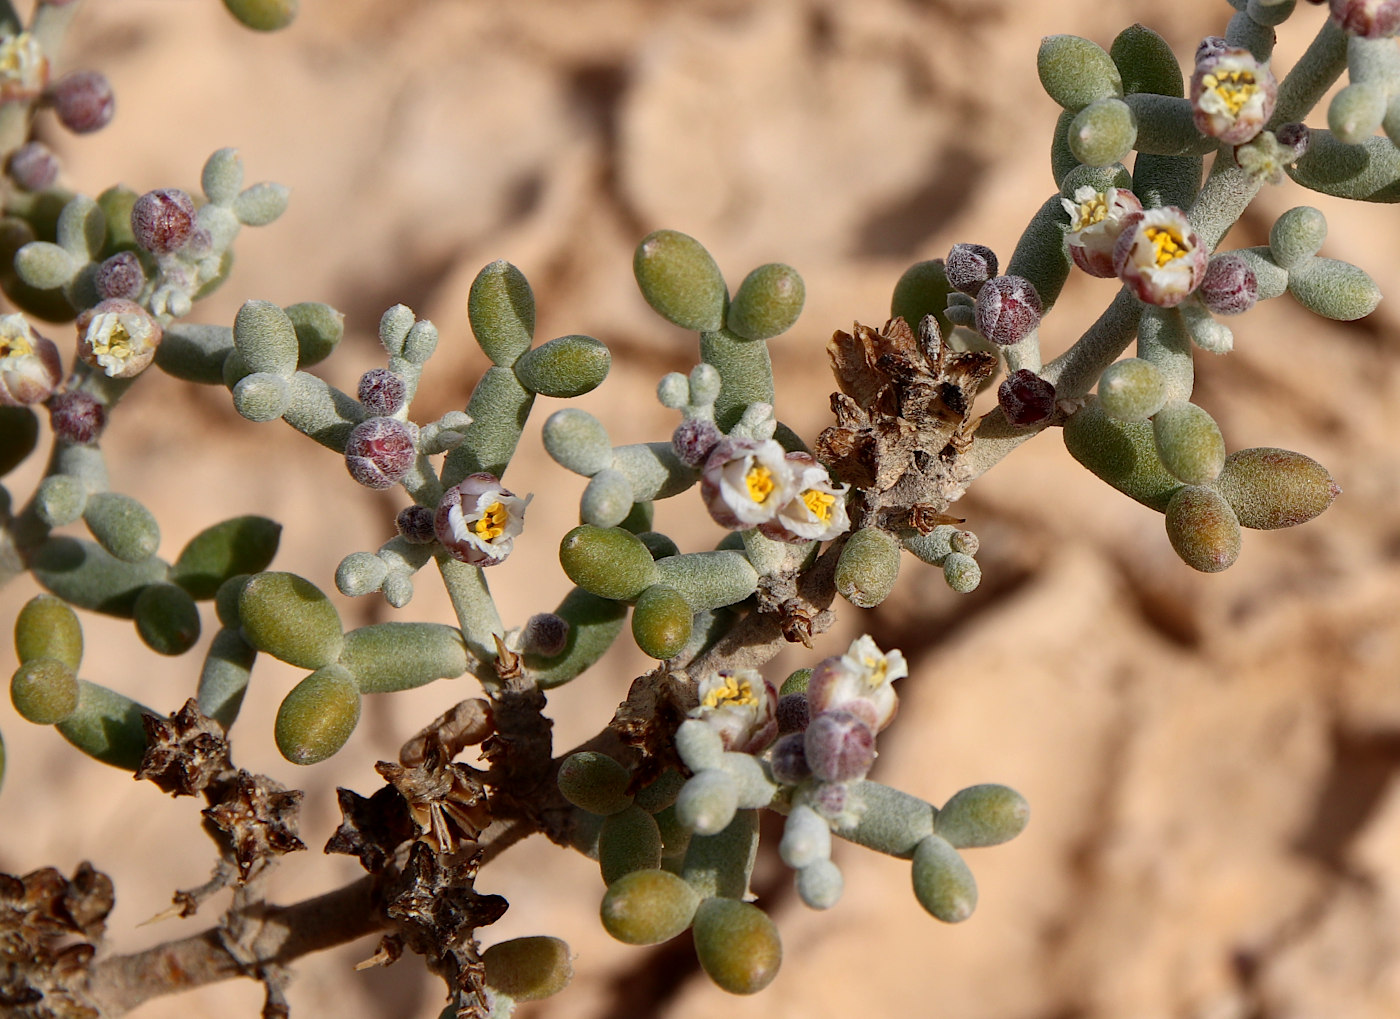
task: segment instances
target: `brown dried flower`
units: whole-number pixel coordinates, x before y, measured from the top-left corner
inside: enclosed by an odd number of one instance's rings
[[[306,848],[296,833],[299,808],[303,793],[298,790],[288,790],[270,778],[240,770],[222,791],[222,795],[203,811],[205,818],[229,838],[242,881],[246,882],[255,870],[259,870],[276,856]]]
[[[149,779],[172,796],[193,795],[202,791],[213,782],[222,782],[231,777],[233,770],[229,758],[229,748],[222,725],[200,711],[196,699],[190,698],[178,712],[167,719],[147,714],[142,716],[146,734],[147,749],[136,772],[136,779]]]

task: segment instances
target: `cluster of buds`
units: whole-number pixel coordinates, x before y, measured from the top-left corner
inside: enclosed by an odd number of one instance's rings
[[[808,452],[786,453],[777,441],[730,437],[718,443],[706,459],[701,478],[702,497],[712,517],[723,526],[735,529],[758,528],[765,536],[779,541],[792,542],[832,540],[851,526],[845,505],[849,485],[834,485],[827,472]]]

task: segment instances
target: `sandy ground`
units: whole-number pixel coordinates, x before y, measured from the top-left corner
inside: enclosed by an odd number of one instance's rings
[[[953,596],[934,572],[908,567],[892,600],[871,614],[849,610],[817,649],[828,654],[865,629],[913,662],[874,777],[938,802],[975,781],[1006,782],[1030,798],[1033,821],[1014,844],[969,855],[982,891],[976,916],[953,929],[927,918],[910,894],[907,864],[841,845],[847,895],[828,915],[805,911],[768,855],[755,881],[782,928],[788,960],[773,987],[755,999],[733,1000],[709,985],[685,949],[634,950],[608,941],[595,920],[601,885],[589,861],[533,840],[491,866],[479,883],[514,904],[483,940],[543,932],[566,937],[579,956],[573,988],[520,1014],[534,1017],[946,1016],[950,1019],[1362,1019],[1400,1014],[1400,623],[1397,304],[1347,327],[1317,319],[1283,297],[1236,321],[1237,352],[1199,358],[1197,400],[1219,419],[1230,447],[1284,445],[1325,462],[1346,492],[1321,521],[1288,532],[1248,533],[1240,563],[1222,576],[1197,575],[1174,558],[1158,516],[1111,491],[1076,465],[1053,433],[1025,446],[975,486],[959,510],[982,539],[983,588]],[[540,338],[583,331],[613,348],[613,376],[584,401],[619,443],[665,437],[674,423],[650,395],[659,375],[694,363],[694,338],[656,319],[631,283],[631,247],[661,225],[701,237],[734,285],[758,263],[790,261],[807,280],[808,308],[792,333],[774,343],[781,416],[810,439],[828,420],[823,344],[834,328],[884,320],[891,287],[906,265],[976,240],[1008,256],[1024,222],[1051,191],[1047,152],[1055,108],[1035,81],[1039,37],[1069,31],[1104,43],[1138,19],[1161,30],[1183,60],[1232,13],[1224,2],[965,0],[600,0],[491,2],[308,0],[294,30],[266,39],[239,29],[214,1],[89,3],[72,37],[67,66],[101,68],[117,87],[118,117],[104,133],[77,141],[46,124],[74,188],[192,186],[209,151],[237,145],[251,179],[278,179],[294,191],[287,216],[240,239],[235,275],[193,318],[227,324],[243,299],[324,300],[346,312],[350,336],[321,374],[344,389],[381,359],[372,337],[381,311],[400,301],[439,324],[444,338],[414,410],[421,422],[462,404],[485,364],[467,329],[464,298],[475,271],[498,256],[520,265],[536,288]],[[328,587],[340,557],[386,539],[398,502],[351,486],[338,460],[281,426],[251,426],[230,411],[227,395],[151,376],[124,406],[105,443],[117,487],[158,512],[168,556],[210,521],[256,511],[287,523],[278,564]],[[12,872],[91,859],[117,881],[112,945],[126,951],[200,929],[206,918],[137,929],[177,889],[202,883],[213,860],[190,800],[174,801],[71,752],[52,732],[31,727],[0,703],[10,762],[0,806],[0,869]],[[335,828],[334,787],[374,788],[372,766],[439,710],[472,692],[466,681],[371,700],[354,740],[337,758],[303,772],[281,760],[269,738],[277,704],[298,675],[263,662],[235,733],[238,763],[307,790],[303,835],[314,850]],[[557,539],[575,520],[581,481],[548,463],[537,438],[542,405],[510,473],[514,488],[537,493],[518,553],[490,577],[510,622],[551,605],[568,586],[553,560]],[[290,995],[295,1016],[432,1018],[441,992],[411,957],[384,972],[349,972],[374,946],[367,940],[301,963]],[[1303,203],[1324,207],[1332,227],[1324,253],[1359,263],[1391,291],[1400,279],[1400,236],[1391,207],[1345,206],[1286,185],[1264,193],[1226,245],[1262,244],[1277,213]],[[126,622],[92,619],[84,675],[170,710],[192,692],[199,654],[154,662]],[[601,668],[550,698],[561,747],[595,732],[645,661],[621,648]],[[144,1006],[140,1019],[256,1015],[261,991],[243,981]],[[1113,294],[1112,283],[1074,277],[1043,332],[1052,351],[1070,343]],[[352,879],[356,863],[311,852],[286,860],[274,893],[288,902]],[[426,573],[414,603],[399,617],[376,599],[338,602],[347,625],[392,618],[451,619]],[[685,548],[704,548],[719,535],[688,496],[659,512]],[[1302,4],[1277,46],[1284,66],[1307,44],[1324,11]],[[0,594],[5,619],[34,591],[26,582]],[[20,471],[9,486],[22,496],[34,475]],[[774,674],[805,661],[786,654]]]

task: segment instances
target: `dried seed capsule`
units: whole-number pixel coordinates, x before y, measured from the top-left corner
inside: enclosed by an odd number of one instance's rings
[[[1220,572],[1232,565],[1238,556],[1241,546],[1240,523],[1229,503],[1217,491],[1199,486],[1185,486],[1175,493],[1167,506],[1165,519],[1168,536],[1175,551],[1186,564],[1199,571],[1207,573]]]
[[[701,332],[717,332],[723,325],[727,291],[723,278],[711,255],[696,239],[673,230],[659,230],[650,234],[639,243],[634,256],[633,269],[639,287],[646,300],[659,314],[681,327]]]
[[[975,909],[977,901],[977,888],[970,870],[952,845],[937,835],[929,835],[919,843],[913,857],[912,875],[915,895],[924,909],[936,918],[946,923],[956,923],[967,919]]]
[[[655,869],[660,866],[662,854],[662,839],[656,822],[649,813],[634,805],[621,811],[607,816],[600,831],[598,849],[600,868],[604,882],[609,885],[624,875],[637,871]]]
[[[762,990],[775,978],[781,963],[782,949],[776,926],[762,910],[750,903],[726,898],[709,898],[701,903],[695,913],[693,924],[696,953],[704,971],[721,988],[733,994],[751,994]]]
[[[411,425],[392,417],[374,417],[361,422],[352,429],[345,447],[345,460],[348,471],[358,483],[372,489],[387,489],[398,483],[414,465],[417,455],[415,428]]]
[[[1163,466],[1174,476],[1189,485],[1201,485],[1212,481],[1219,475],[1225,460],[1225,444],[1218,425],[1205,409],[1186,401],[1175,401],[1166,405],[1152,418],[1153,438]]]
[[[1027,426],[1048,419],[1055,410],[1055,387],[1031,370],[1022,368],[1012,372],[998,387],[998,402],[1009,423],[1018,426]]]
[[[539,1000],[553,995],[567,986],[573,975],[572,957],[568,944],[559,938],[544,936],[526,936],[498,943],[484,950],[481,955],[487,986],[517,1002]]]
[[[633,611],[632,631],[638,647],[651,657],[664,661],[675,657],[685,646],[691,637],[694,613],[683,596],[672,587],[654,583],[639,595]]]
[[[132,612],[137,631],[144,643],[159,654],[174,656],[188,651],[198,640],[201,630],[200,616],[194,601],[186,591],[173,584],[164,583],[148,585],[137,598]]]
[[[74,668],[67,663],[53,658],[34,658],[25,662],[14,673],[11,683],[11,700],[17,712],[29,722],[41,725],[57,724],[69,718],[76,709],[79,697],[79,682]]]
[[[997,845],[1012,839],[1024,829],[1029,819],[1029,805],[1019,793],[1005,786],[986,784],[966,788],[955,794],[934,816],[934,831],[956,849]]]
[[[786,332],[800,316],[805,299],[805,288],[800,276],[792,267],[779,263],[772,263],[753,270],[741,283],[726,313],[726,327],[735,334],[749,340],[766,340]]]
[[[83,637],[80,620],[66,601],[51,595],[41,594],[30,599],[21,610],[15,620],[14,633],[16,656],[21,663],[40,658],[51,658],[62,662],[75,670],[80,666],[83,652]]]
[[[65,75],[49,87],[46,96],[63,126],[77,134],[91,133],[103,128],[110,122],[115,110],[114,92],[106,75],[96,71],[77,71]]]
[[[639,945],[658,944],[669,940],[689,928],[701,901],[700,895],[684,880],[666,870],[641,870],[627,874],[611,884],[603,898],[600,911],[603,926],[612,937],[626,944]]]
[[[627,809],[633,805],[633,797],[626,792],[631,777],[627,769],[608,755],[593,751],[584,751],[570,755],[561,765],[557,777],[559,790],[569,802],[592,813],[607,816]]]
[[[293,574],[281,572],[265,572],[249,577],[239,594],[238,615],[244,637],[253,646],[291,664],[304,668],[317,669],[335,662],[340,655],[344,642],[339,616],[330,599],[311,582]]]
[[[1304,455],[1283,449],[1259,447],[1240,450],[1228,456],[1214,486],[1234,510],[1241,526],[1254,529],[1272,529],[1297,525],[1311,519],[1327,509],[1341,491],[1324,466]]]
[[[330,665],[305,677],[283,700],[278,710],[274,732],[278,749],[286,759],[295,764],[308,765],[325,760],[340,750],[352,734],[359,720],[361,696],[351,672],[338,665]]]
[[[987,339],[1001,346],[1013,345],[1023,339],[1039,326],[1042,310],[1041,300],[1033,285],[1023,278],[1014,276],[999,276],[987,281],[979,291],[976,304],[976,329]]]
[[[196,214],[191,196],[182,190],[170,188],[149,191],[137,199],[131,210],[131,226],[135,240],[144,249],[158,255],[171,253],[183,247],[194,231]]]

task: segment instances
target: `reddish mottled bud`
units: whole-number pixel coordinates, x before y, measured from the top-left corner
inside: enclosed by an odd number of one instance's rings
[[[980,244],[960,243],[953,246],[945,262],[945,270],[949,283],[958,290],[975,297],[985,282],[995,276],[999,266],[997,257],[991,249]]]
[[[96,441],[104,430],[106,422],[105,408],[96,398],[83,391],[70,391],[54,395],[48,402],[51,427],[56,437],[61,441],[73,444],[88,444]]]
[[[1051,383],[1027,369],[1019,369],[1008,376],[998,388],[998,401],[1007,419],[1011,424],[1019,426],[1031,425],[1049,418],[1055,409],[1055,388]]]
[[[773,746],[770,759],[770,770],[775,781],[787,785],[796,785],[813,774],[806,758],[804,733],[792,732],[780,737]]]
[[[1257,275],[1242,256],[1231,254],[1221,254],[1211,260],[1197,293],[1198,298],[1210,311],[1223,315],[1234,315],[1247,311],[1256,303],[1258,292]]]
[[[1400,29],[1400,0],[1329,0],[1332,19],[1347,33],[1372,39],[1394,36]]]
[[[875,737],[870,727],[853,713],[838,710],[819,714],[813,718],[804,733],[804,746],[807,762],[814,774],[825,782],[848,782],[863,778],[872,766],[875,755]]]
[[[784,694],[779,699],[776,712],[780,733],[800,732],[805,729],[810,719],[809,703],[805,692]]]
[[[1017,343],[1038,327],[1042,311],[1042,302],[1033,285],[1026,279],[1016,276],[998,276],[987,281],[979,291],[976,304],[976,329],[987,339],[999,345],[1008,346]]]
[[[41,191],[51,186],[57,178],[59,171],[59,163],[55,154],[45,145],[35,140],[21,146],[11,155],[7,167],[8,174],[17,185],[25,190],[33,192]]]
[[[400,535],[407,541],[414,544],[425,544],[435,540],[434,523],[434,511],[427,507],[414,505],[401,510],[396,518],[396,527]]]
[[[358,398],[372,416],[390,416],[401,407],[406,393],[406,388],[402,378],[386,368],[376,368],[368,371],[361,377],[358,388]]]
[[[347,468],[356,481],[369,488],[380,489],[392,487],[408,472],[416,456],[416,445],[413,430],[408,424],[389,417],[369,418],[354,427],[348,439],[345,452]]]
[[[672,437],[672,444],[677,456],[688,466],[701,467],[723,436],[713,421],[700,418],[691,418],[681,422],[674,431]]]
[[[102,299],[117,298],[132,300],[138,297],[146,283],[145,273],[138,257],[131,251],[122,251],[106,259],[98,266],[94,278],[94,284]]]
[[[1305,154],[1310,146],[1311,136],[1311,131],[1305,124],[1296,122],[1282,125],[1274,132],[1276,143],[1292,151],[1295,159]]]
[[[114,113],[115,103],[112,87],[105,75],[96,71],[78,71],[66,75],[49,87],[46,97],[63,125],[74,133],[83,134],[97,131],[109,123]]]
[[[141,247],[156,254],[166,254],[180,249],[190,238],[195,226],[195,209],[191,197],[184,191],[177,189],[157,189],[142,195],[132,207],[131,224],[135,239]]]

